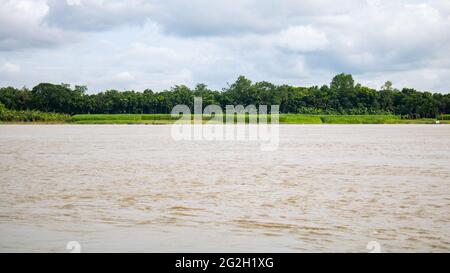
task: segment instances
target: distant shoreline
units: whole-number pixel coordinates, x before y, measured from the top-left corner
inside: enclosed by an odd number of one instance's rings
[[[43,120],[35,121],[23,121],[19,120],[7,121],[0,121],[0,124],[7,125],[26,125],[30,124],[39,125],[61,125],[65,124],[84,125],[171,125],[178,121],[179,117],[173,117],[168,114],[91,114],[75,115],[68,119],[47,121]],[[424,119],[403,119],[399,116],[391,115],[314,115],[292,114],[279,114],[279,124],[287,125],[290,124],[296,125],[317,124],[405,124],[450,124],[450,120]],[[249,123],[252,119],[256,120],[260,118],[259,116],[239,115],[235,117],[235,124]],[[203,123],[213,123],[210,116],[202,116]],[[270,115],[266,116],[267,123],[271,124]],[[226,121],[226,116],[217,117],[222,120]]]

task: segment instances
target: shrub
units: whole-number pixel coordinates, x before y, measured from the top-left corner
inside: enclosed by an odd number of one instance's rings
[[[70,115],[54,113],[47,113],[36,111],[21,111],[9,110],[1,106],[0,107],[0,121],[9,122],[67,122],[72,120]]]
[[[444,114],[442,115],[441,115],[437,118],[440,120],[450,120],[450,114]]]

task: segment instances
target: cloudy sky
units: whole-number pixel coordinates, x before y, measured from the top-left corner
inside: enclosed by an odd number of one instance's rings
[[[357,81],[372,87],[379,87],[387,80],[393,81],[395,87],[414,87],[421,90],[432,90],[446,93],[450,92],[450,0],[239,0],[233,1],[217,0],[26,0],[0,0],[0,86],[31,87],[40,82],[65,83],[88,85],[90,93],[112,88],[142,90],[148,88],[159,90],[178,84],[192,86],[200,82],[220,90],[242,74],[255,81],[267,80],[276,83],[285,83],[301,86],[328,84],[334,75],[341,72],[352,73]]]

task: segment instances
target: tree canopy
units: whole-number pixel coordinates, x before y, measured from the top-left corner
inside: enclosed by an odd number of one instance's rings
[[[78,86],[72,87],[67,84],[59,84],[41,83],[30,90],[26,88],[18,89],[11,87],[0,88],[0,101],[7,109],[16,110],[33,110],[71,114],[89,113],[94,114],[165,114],[170,113],[173,107],[179,104],[187,105],[192,108],[195,97],[202,97],[204,106],[214,104],[225,108],[226,105],[279,105],[281,113],[318,114],[394,114],[412,118],[435,118],[438,114],[450,114],[450,94],[422,92],[407,88],[400,90],[394,88],[392,82],[388,81],[378,90],[363,86],[355,82],[351,74],[339,74],[332,79],[330,85],[307,87],[297,87],[286,85],[277,85],[267,82],[253,82],[242,75],[232,84],[220,91],[209,89],[205,84],[199,84],[193,89],[183,85],[177,85],[168,90],[157,92],[148,89],[143,92],[108,90],[95,94],[87,94],[87,86]]]

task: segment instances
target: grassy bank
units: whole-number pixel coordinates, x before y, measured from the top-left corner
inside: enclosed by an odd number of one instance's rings
[[[169,114],[88,114],[69,116],[71,115],[52,113],[45,113],[37,111],[19,111],[9,110],[0,104],[0,123],[46,123],[95,124],[161,124],[172,124],[179,120],[180,116],[173,116]],[[436,124],[436,119],[403,119],[399,116],[391,115],[314,115],[292,114],[281,114],[277,116],[280,124]],[[271,115],[234,115],[234,123],[254,123],[264,121],[271,122]],[[203,123],[219,121],[227,122],[228,119],[233,119],[233,116],[220,115],[216,116],[204,115],[201,118]],[[450,115],[441,115],[439,118],[441,124],[450,124]],[[184,121],[187,123],[191,122],[197,116],[191,115],[190,120]]]
[[[0,110],[0,123],[43,123],[54,124],[67,123],[72,122],[72,117],[69,115],[54,113],[45,113],[37,111],[17,111],[2,109],[4,110]]]
[[[391,115],[312,115],[290,114],[281,114],[279,117],[279,123],[282,124],[436,124],[436,119],[414,119],[416,120],[403,119],[399,116]],[[119,115],[76,115],[72,117],[72,123],[77,124],[172,124],[180,118],[177,117],[172,117],[171,115],[161,114],[150,115],[146,114],[142,115],[138,114],[121,114]],[[258,116],[240,115],[235,115],[235,122],[242,122],[244,119],[247,124],[254,119],[258,119]],[[205,123],[210,121],[212,117],[210,116],[203,116],[203,122]],[[228,118],[224,115],[216,117],[225,121]],[[446,124],[450,123],[450,120],[446,120],[442,119],[441,123]],[[270,123],[271,121],[270,116],[265,116]],[[194,119],[193,115],[190,120]]]

